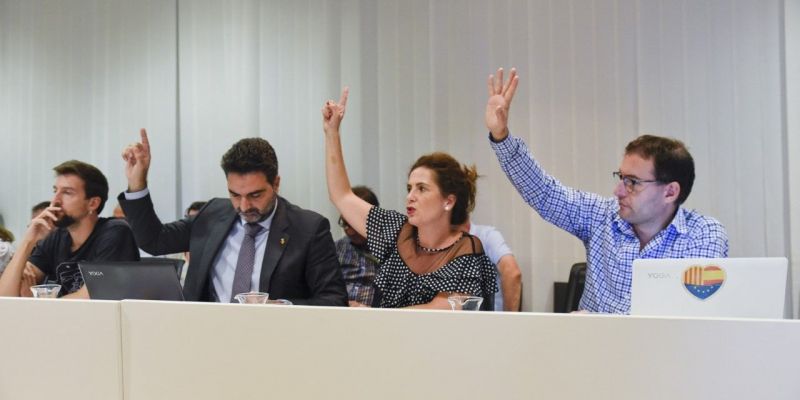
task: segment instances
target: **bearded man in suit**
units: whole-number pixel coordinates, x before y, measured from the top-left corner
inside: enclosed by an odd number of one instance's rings
[[[277,157],[271,145],[263,138],[249,138],[238,141],[223,155],[221,165],[226,176],[229,198],[213,198],[195,215],[164,225],[156,215],[147,185],[147,178],[151,157],[147,132],[142,128],[140,142],[127,146],[123,152],[128,188],[118,198],[140,247],[151,254],[158,255],[190,251],[192,263],[184,285],[184,298],[189,301],[231,302],[237,294],[250,291],[268,292],[270,298],[281,298],[302,305],[347,306],[347,294],[341,274],[328,220],[317,213],[297,207],[278,195],[280,180]]]

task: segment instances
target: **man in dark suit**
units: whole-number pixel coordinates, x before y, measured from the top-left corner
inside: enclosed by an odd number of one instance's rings
[[[155,255],[190,251],[191,267],[188,271],[184,287],[184,295],[187,300],[230,302],[236,294],[249,291],[269,292],[269,298],[283,298],[302,305],[347,306],[347,294],[341,275],[328,220],[317,213],[299,208],[278,195],[280,181],[277,158],[271,145],[262,138],[241,139],[224,154],[221,164],[227,180],[229,199],[216,198],[211,200],[194,216],[163,225],[155,213],[147,185],[147,175],[150,163],[150,148],[146,131],[141,129],[141,142],[128,146],[123,152],[129,189],[119,195],[119,200],[141,249]]]

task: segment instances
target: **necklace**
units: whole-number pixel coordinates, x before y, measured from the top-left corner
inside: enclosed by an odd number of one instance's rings
[[[430,253],[437,253],[445,251],[453,247],[463,236],[463,231],[460,236],[454,241],[450,245],[440,248],[430,248],[422,246],[418,235],[416,235],[416,244],[419,249],[425,252]]]

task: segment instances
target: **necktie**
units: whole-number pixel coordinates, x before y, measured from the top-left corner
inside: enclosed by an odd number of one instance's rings
[[[264,228],[257,223],[245,223],[245,235],[240,249],[233,281],[231,296],[231,302],[234,302],[234,297],[238,294],[251,291],[251,282],[255,259],[255,238]]]

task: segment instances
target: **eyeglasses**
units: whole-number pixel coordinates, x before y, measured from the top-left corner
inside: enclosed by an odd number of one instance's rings
[[[623,182],[624,186],[628,193],[634,193],[635,189],[644,185],[642,184],[649,183],[661,183],[657,180],[644,180],[625,175],[618,171],[615,171],[611,173],[613,177]]]
[[[340,216],[338,220],[338,224],[341,228],[346,229],[349,227],[349,224]]]

